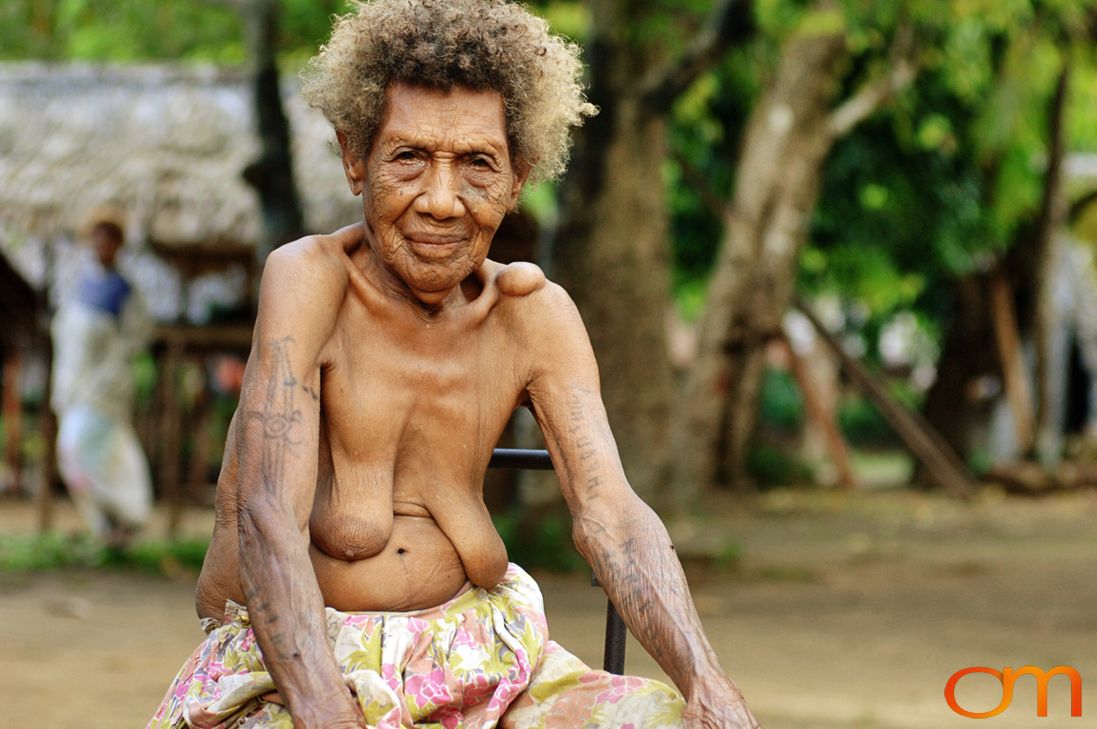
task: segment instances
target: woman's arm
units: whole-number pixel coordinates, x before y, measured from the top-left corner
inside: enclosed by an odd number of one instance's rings
[[[677,555],[665,528],[658,516],[635,495],[625,478],[600,395],[596,362],[577,310],[562,289],[550,287],[545,312],[536,317],[540,324],[535,370],[528,389],[533,407],[558,473],[561,488],[574,520],[574,541],[634,635],[677,685],[687,699],[686,726],[728,729],[751,729],[758,726],[734,683],[722,669],[704,633]]]
[[[240,581],[250,617],[266,665],[295,722],[295,727],[364,727],[326,638],[324,605],[308,553],[308,521],[316,488],[320,409],[320,383],[325,354],[345,288],[345,270],[328,258],[318,244],[307,239],[278,250],[268,258],[261,285],[258,317],[237,416],[236,445],[238,460],[237,507]]]

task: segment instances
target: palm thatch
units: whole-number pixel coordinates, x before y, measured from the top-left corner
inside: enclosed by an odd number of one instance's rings
[[[171,245],[208,245],[223,241],[253,245],[259,240],[261,222],[256,196],[241,177],[241,171],[258,153],[247,77],[243,73],[207,67],[153,66],[97,66],[80,64],[0,63],[0,224],[8,234],[45,239],[73,236],[90,210],[107,202],[126,211],[131,239]],[[361,209],[347,189],[327,121],[298,100],[294,79],[284,82],[284,96],[293,131],[295,172],[309,228],[318,231],[331,230],[359,218]]]

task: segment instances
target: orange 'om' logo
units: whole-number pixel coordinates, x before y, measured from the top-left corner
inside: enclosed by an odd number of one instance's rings
[[[1048,717],[1048,703],[1047,690],[1050,679],[1057,675],[1064,675],[1069,678],[1071,685],[1071,717],[1078,717],[1082,716],[1082,679],[1077,670],[1068,666],[1057,666],[1047,671],[1034,666],[1024,666],[1018,669],[1006,667],[1001,671],[991,668],[978,666],[965,668],[953,674],[946,684],[944,693],[947,704],[956,714],[975,719],[983,719],[993,717],[1005,711],[1012,702],[1015,682],[1020,676],[1029,675],[1034,677],[1037,683],[1037,717]],[[1001,682],[1003,689],[1002,701],[995,709],[983,712],[975,712],[967,710],[960,706],[956,699],[955,690],[958,683],[964,677],[974,673],[982,673],[992,675]]]

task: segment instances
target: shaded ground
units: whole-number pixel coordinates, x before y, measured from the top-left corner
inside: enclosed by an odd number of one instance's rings
[[[729,543],[738,543],[741,555],[733,571],[692,570],[691,582],[710,637],[767,729],[930,729],[973,726],[973,721],[951,714],[941,694],[948,676],[964,666],[1074,665],[1088,681],[1097,681],[1097,497],[1075,493],[1037,501],[989,496],[968,508],[939,497],[891,491],[854,496],[777,492],[760,499],[757,512],[748,515],[714,504],[708,526],[692,521],[672,529],[687,553],[696,549],[733,558]],[[0,725],[84,729],[142,726],[177,668],[200,638],[190,603],[192,577],[161,578],[133,573],[56,572],[38,575],[0,575]],[[554,637],[592,664],[600,662],[604,601],[584,576],[540,576]],[[1070,719],[1065,681],[1050,690],[1051,717],[1035,721],[1033,686],[1020,683],[1013,707],[986,725],[995,729],[1056,728],[1092,725],[1095,719]],[[960,703],[975,711],[997,705],[1001,687],[977,676],[959,690]],[[27,531],[32,514],[26,505],[0,501],[0,532]],[[628,671],[659,676],[657,666],[632,642]],[[1097,697],[1087,685],[1086,716],[1097,717]],[[190,517],[188,528],[200,532],[207,528],[205,514]]]

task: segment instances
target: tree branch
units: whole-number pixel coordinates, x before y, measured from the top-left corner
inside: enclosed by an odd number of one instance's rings
[[[1086,208],[1091,204],[1097,203],[1097,190],[1093,190],[1083,195],[1071,203],[1067,217],[1068,220],[1073,224]]]
[[[890,52],[886,70],[880,75],[865,81],[857,91],[831,113],[827,125],[828,132],[835,138],[843,137],[915,79],[919,70],[920,60],[913,25],[905,23],[897,29]]]
[[[720,0],[703,26],[679,58],[657,68],[641,83],[640,98],[642,107],[648,112],[656,115],[665,113],[679,96],[702,74],[714,65],[732,45],[749,37],[755,30],[752,14],[752,0]]]

